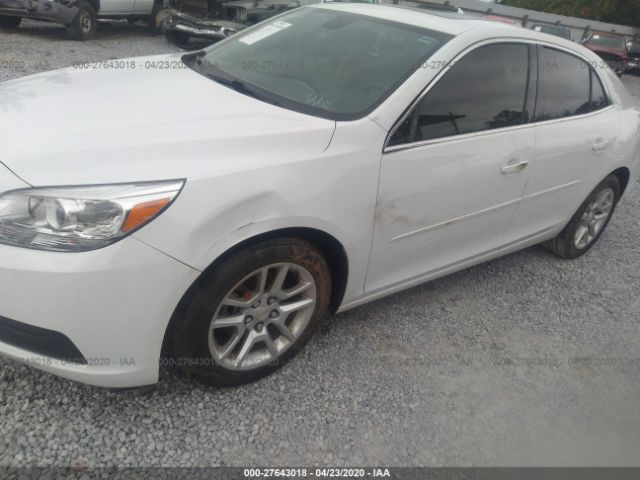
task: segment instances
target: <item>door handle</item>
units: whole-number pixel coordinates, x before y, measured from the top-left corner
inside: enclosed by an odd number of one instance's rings
[[[528,166],[529,162],[526,160],[521,160],[513,159],[508,162],[502,167],[501,172],[503,174],[510,174],[517,173],[523,170]]]
[[[594,144],[592,148],[594,152],[598,153],[603,151],[609,146],[610,142],[610,140],[605,140],[601,138],[598,138]]]

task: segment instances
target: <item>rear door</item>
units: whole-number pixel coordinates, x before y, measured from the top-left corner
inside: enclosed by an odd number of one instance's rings
[[[529,180],[520,206],[508,231],[507,241],[544,234],[548,231],[561,229],[569,220],[590,192],[602,178],[604,165],[616,164],[612,149],[617,135],[619,118],[618,112],[610,102],[603,83],[593,68],[582,59],[569,52],[546,46],[539,46],[539,82],[535,132],[536,158],[531,167]]]
[[[100,9],[98,13],[99,16],[122,15],[129,14],[133,12],[134,4],[134,0],[104,0],[100,2]]]
[[[534,130],[530,122],[535,83],[535,63],[530,61],[535,47],[524,43],[495,43],[476,48],[455,62],[451,68],[400,121],[390,138],[382,158],[372,252],[366,286],[369,293],[414,279],[472,258],[499,247],[525,187],[534,152]]]

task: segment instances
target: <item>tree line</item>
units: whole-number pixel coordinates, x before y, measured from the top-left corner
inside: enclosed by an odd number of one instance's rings
[[[640,0],[502,0],[497,2],[506,5],[551,13],[588,19],[599,21],[631,26],[640,27]]]

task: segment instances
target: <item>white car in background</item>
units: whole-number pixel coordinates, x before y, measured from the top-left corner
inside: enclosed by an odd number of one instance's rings
[[[157,23],[157,16],[163,9],[164,0],[8,0],[0,0],[0,30],[12,30],[18,28],[23,18],[28,18],[53,22],[66,26],[71,37],[77,40],[88,40],[95,37],[98,19],[126,19],[132,22],[141,19],[147,21],[149,31],[155,34]]]
[[[58,70],[0,84],[0,338],[0,353],[68,378],[102,386],[127,387],[155,384],[163,347],[173,355],[166,358],[204,381],[233,386],[261,378],[285,364],[309,340],[328,310],[340,312],[458,270],[543,242],[559,257],[572,259],[586,253],[602,234],[620,198],[637,174],[640,144],[638,103],[594,53],[569,41],[508,25],[391,6],[356,4],[327,4],[296,9],[252,27],[201,52],[136,59],[137,69]]]

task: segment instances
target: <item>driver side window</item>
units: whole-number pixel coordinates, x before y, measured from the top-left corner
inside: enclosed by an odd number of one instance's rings
[[[531,78],[530,47],[524,44],[505,43],[484,46],[472,51],[457,62],[437,83],[426,95],[399,127],[390,139],[389,146],[404,144],[519,125],[530,122],[528,91]]]

